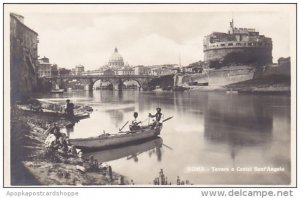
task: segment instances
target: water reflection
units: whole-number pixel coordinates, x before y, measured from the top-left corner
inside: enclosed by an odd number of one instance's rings
[[[220,143],[225,143],[234,146],[254,146],[258,144],[267,143],[271,140],[273,128],[273,116],[270,108],[262,101],[258,102],[251,96],[230,97],[225,95],[221,95],[217,97],[212,96],[208,97],[208,107],[204,114],[205,124],[204,137],[208,140]]]
[[[162,149],[161,143],[148,143],[136,145],[105,151],[97,152],[93,155],[97,156],[99,161],[108,161],[116,171],[129,177],[139,184],[148,184],[162,167],[170,178],[176,179],[178,175],[188,179],[195,184],[288,184],[290,180],[291,168],[290,134],[291,128],[290,96],[231,95],[223,93],[203,92],[189,92],[185,93],[171,92],[153,93],[149,92],[129,91],[118,92],[100,90],[90,95],[86,92],[75,92],[65,93],[57,98],[47,95],[42,97],[53,97],[55,101],[65,102],[65,98],[70,98],[74,103],[91,105],[94,109],[89,119],[82,120],[74,126],[74,132],[70,131],[71,137],[80,138],[95,136],[102,134],[103,130],[109,133],[117,133],[120,127],[133,119],[133,112],[139,112],[139,117],[141,121],[147,118],[149,112],[153,113],[158,106],[162,108],[162,112],[165,117],[173,116],[175,117],[165,123],[160,136],[174,149]],[[259,166],[284,167],[285,171],[271,174],[267,172],[232,173],[196,172],[186,172],[188,166],[203,167],[234,167]],[[128,129],[127,125],[124,130]]]
[[[93,155],[95,159],[102,163],[105,162],[116,160],[122,158],[126,158],[126,160],[133,160],[134,162],[138,162],[139,160],[139,155],[148,151],[148,155],[151,159],[153,153],[155,153],[157,157],[157,161],[161,161],[162,157],[161,149],[163,141],[162,138],[155,138],[155,139],[141,143],[113,149],[100,151],[96,152],[91,152],[84,155],[89,156]]]
[[[118,110],[108,110],[106,111],[105,111],[111,119],[112,120],[114,125],[116,128],[120,126],[120,123],[122,123],[124,119],[124,113],[122,111]]]
[[[224,144],[228,145],[230,157],[234,162],[240,150],[248,147],[252,147],[261,145],[265,146],[271,143],[273,127],[273,115],[270,107],[262,100],[258,103],[254,97],[247,95],[242,95],[233,97],[229,95],[220,95],[217,97],[214,95],[208,95],[207,108],[204,114],[204,138],[209,141],[215,144]]]

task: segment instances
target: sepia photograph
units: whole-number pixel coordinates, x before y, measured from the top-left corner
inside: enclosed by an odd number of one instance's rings
[[[4,68],[4,187],[93,187],[97,186],[130,187],[268,187],[296,187],[296,4],[12,4],[3,4]]]

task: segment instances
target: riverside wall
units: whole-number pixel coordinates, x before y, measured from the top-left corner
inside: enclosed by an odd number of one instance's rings
[[[291,73],[290,64],[285,64],[281,65],[277,64],[259,67],[255,67],[244,65],[237,66],[223,67],[219,69],[213,69],[207,70],[202,73],[194,73],[176,74],[174,78],[174,85],[179,87],[184,86],[188,86],[192,84],[199,84],[208,83],[208,86],[223,86],[231,84],[245,81],[253,79],[267,78],[286,79],[291,79]]]
[[[30,92],[36,90],[38,85],[37,70],[36,65],[37,67],[38,51],[37,53],[38,41],[38,34],[23,24],[23,17],[19,15],[11,13],[10,16],[10,76],[11,100],[13,103],[17,101],[21,100],[29,96]]]
[[[207,50],[204,53],[204,60],[210,63],[210,65],[216,64],[220,64],[223,65],[235,63],[248,64],[256,64],[260,65],[271,64],[272,62],[272,49],[270,48],[254,47],[228,47],[226,48],[219,48]]]
[[[252,79],[254,74],[254,68],[245,66],[236,66],[234,67],[228,67],[220,69],[207,70],[206,72],[200,73],[196,73],[178,74],[174,77],[175,79],[175,86],[187,86],[191,84],[197,83],[198,84],[208,83],[209,86],[222,86],[234,83]]]

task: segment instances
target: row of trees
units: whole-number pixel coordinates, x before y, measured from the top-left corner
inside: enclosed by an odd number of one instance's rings
[[[70,75],[71,73],[71,69],[62,68],[58,68],[56,64],[52,66],[51,67],[51,73],[53,76],[64,75]]]

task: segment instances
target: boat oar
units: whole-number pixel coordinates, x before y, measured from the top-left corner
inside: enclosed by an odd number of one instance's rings
[[[171,150],[172,150],[174,149],[164,144],[161,144]]]
[[[123,127],[119,129],[119,132],[121,132],[123,128],[127,125],[129,121],[127,121],[123,126]]]
[[[163,122],[167,121],[173,118],[173,116],[170,116],[172,117],[167,118],[162,121]]]

